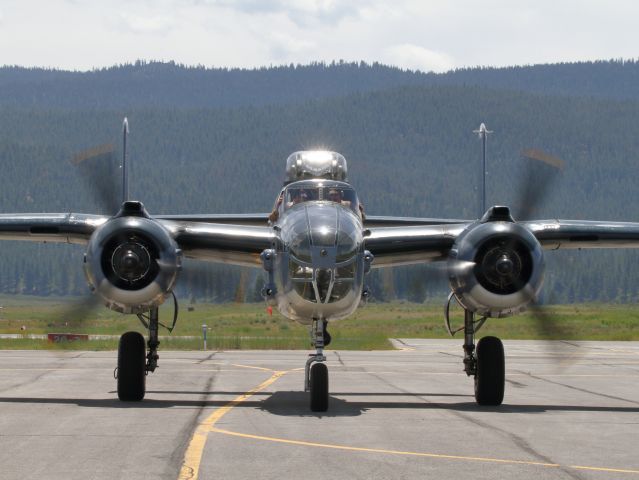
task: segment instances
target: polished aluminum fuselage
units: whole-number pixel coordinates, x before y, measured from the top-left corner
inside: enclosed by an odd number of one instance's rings
[[[364,270],[363,228],[361,218],[349,208],[338,203],[327,201],[309,201],[294,206],[283,213],[274,227],[280,232],[274,261],[275,301],[278,309],[285,317],[307,324],[316,319],[332,321],[347,317],[354,312],[361,300],[364,281]]]

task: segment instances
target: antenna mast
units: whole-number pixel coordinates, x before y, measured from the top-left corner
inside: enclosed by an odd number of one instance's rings
[[[483,121],[480,125],[479,129],[473,131],[482,141],[482,178],[481,201],[480,209],[479,215],[480,219],[486,211],[486,174],[487,176],[486,167],[486,149],[487,135],[494,132],[487,129]]]
[[[127,139],[129,132],[128,120],[126,116],[123,121],[123,153],[122,166],[123,174],[123,202],[129,201],[128,171],[127,158]]]

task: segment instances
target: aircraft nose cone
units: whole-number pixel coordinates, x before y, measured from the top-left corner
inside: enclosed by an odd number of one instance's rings
[[[332,264],[345,261],[357,254],[359,248],[362,242],[362,228],[357,218],[345,208],[338,205],[323,204],[314,204],[310,203],[303,208],[291,213],[282,226],[283,238],[288,245],[293,256],[303,261],[327,267]]]

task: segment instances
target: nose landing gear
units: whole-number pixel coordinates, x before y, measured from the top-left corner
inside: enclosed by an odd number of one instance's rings
[[[323,352],[324,346],[331,342],[331,338],[326,329],[327,322],[320,319],[314,319],[311,328],[312,343],[316,350],[316,354],[310,354],[305,367],[305,381],[304,390],[310,392],[310,403],[311,411],[318,412],[322,412],[327,411],[329,398],[328,370],[325,364],[326,358]]]

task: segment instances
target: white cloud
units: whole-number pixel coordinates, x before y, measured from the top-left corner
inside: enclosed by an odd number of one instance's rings
[[[413,44],[402,44],[385,48],[382,52],[382,60],[387,63],[411,70],[442,72],[450,70],[455,67],[454,59],[450,56],[444,53],[435,51]]]
[[[273,32],[268,39],[269,49],[274,60],[280,62],[287,63],[300,56],[306,55],[313,50],[316,46],[314,42],[300,37],[295,37],[282,32]]]
[[[211,66],[256,67],[274,64],[340,60],[390,63],[404,68],[440,71],[462,66],[491,65],[496,66],[578,60],[637,57],[639,3],[634,0],[620,0],[607,4],[594,0],[521,0],[483,0],[480,7],[472,0],[440,1],[426,0],[109,0],[0,0],[0,41],[1,63],[74,69],[88,69],[143,59],[159,59]],[[33,38],[46,38],[47,42],[34,42]]]
[[[257,16],[265,14],[278,15],[285,15],[295,24],[299,26],[307,26],[317,23],[339,24],[346,17],[358,17],[367,3],[362,0],[339,1],[335,0],[199,0],[203,3],[222,7],[242,12],[252,16]]]
[[[137,34],[164,34],[171,30],[175,23],[173,19],[164,15],[153,16],[125,13],[121,13],[120,17],[123,22],[124,29]]]

